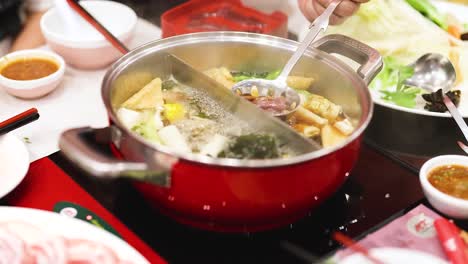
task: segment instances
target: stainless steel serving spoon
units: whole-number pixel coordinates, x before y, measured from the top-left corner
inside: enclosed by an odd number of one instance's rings
[[[285,116],[297,110],[301,103],[298,93],[287,85],[287,78],[292,70],[309,46],[316,38],[321,31],[325,31],[329,24],[330,17],[336,8],[343,0],[336,0],[331,2],[324,12],[311,24],[309,32],[292,56],[288,61],[279,76],[275,80],[257,79],[250,79],[239,82],[232,87],[233,92],[240,95],[256,95],[261,96],[284,97],[288,108],[284,111],[279,113],[272,113],[276,116]],[[258,91],[253,92],[253,88]]]
[[[442,89],[443,101],[452,117],[453,117],[463,134],[466,140],[468,141],[468,127],[460,113],[449,97],[444,94],[451,90],[456,80],[456,71],[450,60],[439,54],[429,53],[422,56],[411,65],[414,67],[414,75],[405,81],[406,85],[418,87],[432,93]],[[468,146],[467,146],[458,140],[458,144],[468,155]]]

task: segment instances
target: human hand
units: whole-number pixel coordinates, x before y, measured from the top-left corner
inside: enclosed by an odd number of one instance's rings
[[[334,25],[337,24],[341,24],[348,17],[354,14],[358,10],[361,3],[365,3],[370,0],[343,0],[339,6],[336,9],[330,19],[330,23]],[[312,22],[322,13],[332,0],[298,0],[299,6],[302,12],[307,19]]]

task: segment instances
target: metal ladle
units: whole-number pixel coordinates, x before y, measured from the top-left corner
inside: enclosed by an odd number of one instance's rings
[[[468,141],[468,127],[459,111],[448,96],[445,93],[451,90],[456,80],[456,71],[449,59],[439,54],[430,53],[422,56],[414,63],[410,66],[414,66],[414,72],[413,76],[405,80],[405,84],[411,86],[418,87],[432,93],[442,89],[443,98],[443,102],[461,130],[466,140]],[[459,141],[458,140],[458,145],[468,154],[468,146]]]
[[[278,113],[272,113],[276,116],[285,116],[297,110],[301,103],[299,95],[296,91],[287,85],[287,78],[292,70],[309,46],[315,39],[321,30],[325,31],[329,24],[330,17],[336,8],[343,0],[336,0],[331,2],[324,12],[311,24],[309,33],[308,33],[303,41],[286,64],[279,76],[275,80],[257,79],[250,79],[239,82],[232,87],[232,91],[236,94],[247,96],[255,95],[255,97],[269,96],[276,97],[284,97],[286,100],[287,108],[285,111]],[[253,88],[258,91],[253,92]]]

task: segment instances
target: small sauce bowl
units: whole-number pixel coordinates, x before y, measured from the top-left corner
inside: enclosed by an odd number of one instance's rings
[[[449,165],[455,165],[468,167],[468,156],[454,155],[444,155],[442,156],[438,156],[427,161],[422,167],[419,174],[420,176],[420,180],[423,191],[430,204],[435,208],[446,215],[458,219],[468,219],[468,200],[455,197],[445,193],[439,190],[429,182],[428,178],[432,170],[436,169],[438,167]]]
[[[53,91],[59,84],[63,78],[66,66],[66,65],[62,57],[52,52],[41,50],[22,50],[20,51],[12,52],[0,58],[0,87],[10,94],[17,97],[27,99],[39,98]],[[52,62],[59,68],[56,71],[46,76],[40,78],[28,80],[19,80],[8,78],[1,73],[12,64],[18,61],[25,60],[29,60],[31,59],[40,59]]]

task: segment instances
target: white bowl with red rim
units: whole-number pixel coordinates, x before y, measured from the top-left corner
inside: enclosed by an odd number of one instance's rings
[[[468,219],[468,200],[452,196],[439,190],[429,182],[428,178],[432,170],[440,166],[453,165],[468,166],[468,156],[456,155],[441,155],[433,158],[424,163],[420,171],[420,180],[423,191],[430,204],[439,211],[450,217],[461,219]]]
[[[42,17],[40,25],[43,34],[50,48],[62,56],[69,65],[81,69],[98,69],[109,65],[123,55],[116,49],[94,28],[80,16],[65,7],[65,11],[61,11],[60,5],[51,9]],[[87,1],[81,1],[80,4],[107,29],[122,42],[127,46],[130,42],[135,30],[138,18],[135,12],[127,6],[113,1],[100,1],[91,0]]]
[[[0,87],[10,94],[17,97],[28,99],[39,98],[53,91],[60,83],[63,78],[65,72],[66,66],[64,59],[60,56],[53,52],[37,49],[32,49],[28,50],[22,50],[10,53],[0,58]],[[25,59],[43,59],[48,60],[56,64],[58,68],[56,71],[44,77],[30,80],[17,80],[8,78],[1,74],[3,68],[16,61]]]

